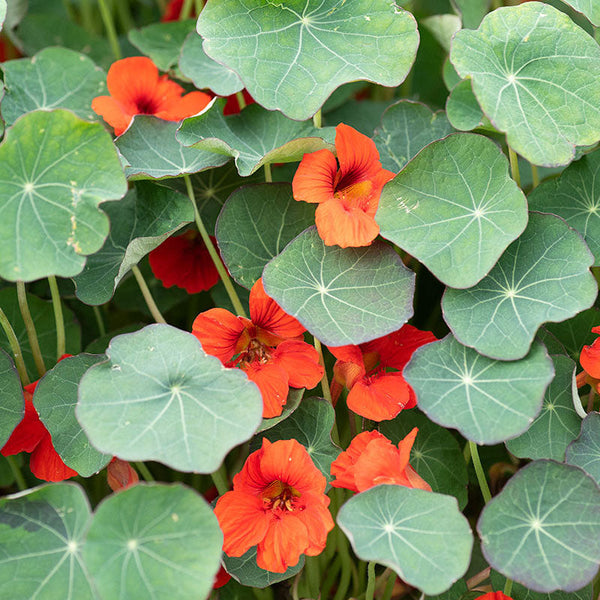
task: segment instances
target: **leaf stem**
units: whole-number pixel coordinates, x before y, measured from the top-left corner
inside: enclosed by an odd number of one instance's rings
[[[594,386],[590,386],[590,391],[588,395],[587,407],[587,411],[588,413],[592,411],[593,411],[595,395],[595,391]]]
[[[323,366],[324,370],[323,376],[321,380],[321,385],[323,397],[332,405],[332,400],[330,388],[323,355],[322,346],[319,340],[314,336],[314,346],[319,356],[319,363]]]
[[[228,479],[224,463],[215,472],[210,475],[220,496],[224,495],[229,489]]]
[[[30,381],[27,371],[18,339],[4,311],[0,307],[0,325],[4,331],[9,342],[14,358],[16,367],[20,377],[23,386],[28,385]]]
[[[154,482],[155,479],[148,468],[144,462],[139,461],[134,463],[136,467],[146,482]]]
[[[214,264],[225,287],[234,308],[238,316],[246,317],[246,313],[233,285],[229,276],[203,223],[197,207],[193,187],[190,179],[188,175],[184,175],[183,178],[184,179],[188,195],[193,207],[196,225],[207,248]]]
[[[507,578],[504,585],[503,592],[506,596],[510,596],[512,589],[513,582],[512,580]]]
[[[236,98],[238,102],[240,113],[246,106],[246,102],[243,94],[243,90],[236,93]]]
[[[311,598],[315,598],[318,597],[320,588],[320,573],[318,557],[314,557],[306,556],[304,569],[309,592]]]
[[[14,456],[7,456],[6,459],[13,475],[19,491],[23,491],[27,489],[27,486],[23,476],[15,460]]]
[[[375,569],[376,563],[370,560],[367,567],[367,585],[365,597],[365,600],[374,600],[375,584],[376,580],[375,573]]]
[[[508,149],[509,153],[509,158],[511,170],[511,174],[513,179],[520,188],[521,186],[521,182],[519,170],[518,159],[517,155],[509,145]]]
[[[112,7],[108,6],[107,0],[98,0],[98,4],[102,19],[111,49],[116,60],[120,60],[122,55],[112,15]]]
[[[106,335],[106,329],[102,315],[102,314],[98,306],[93,306],[93,310],[96,320],[97,323],[100,336],[102,336]]]
[[[272,176],[271,167],[269,163],[264,163],[265,181],[270,184],[273,180],[272,181]]]
[[[538,186],[540,182],[539,174],[537,166],[533,164],[530,164],[531,168],[532,176],[532,189]]]
[[[165,12],[167,4],[167,0],[156,0],[160,12],[163,13]]]
[[[57,361],[65,354],[66,348],[66,344],[64,320],[60,295],[55,275],[50,275],[48,278],[52,300],[56,324],[57,350]]]
[[[481,492],[485,503],[487,504],[491,499],[491,494],[479,456],[477,444],[469,440],[469,446],[472,460]]]
[[[313,123],[314,127],[319,129],[322,128],[322,112],[320,108],[315,114],[313,117]]]
[[[474,575],[466,581],[467,587],[470,590],[489,578],[491,570],[491,567],[487,567],[475,575]]]
[[[46,369],[40,348],[34,322],[31,315],[28,304],[26,294],[25,285],[23,281],[16,281],[17,290],[17,294],[20,311],[25,325],[29,342],[38,373],[40,377],[44,375],[46,371]]]
[[[184,0],[181,10],[179,18],[180,21],[182,21],[190,18],[194,4],[194,0]]]
[[[141,291],[150,313],[157,323],[161,323],[165,324],[167,323],[157,306],[148,287],[138,266],[134,265],[131,269],[136,279]]]

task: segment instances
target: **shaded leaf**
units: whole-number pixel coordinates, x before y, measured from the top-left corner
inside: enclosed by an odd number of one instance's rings
[[[563,0],[569,5],[579,12],[584,14],[596,27],[600,27],[600,5],[593,0]]]
[[[548,593],[535,592],[518,583],[513,582],[510,597],[514,600],[592,600],[593,585],[591,583],[579,590],[570,593],[559,591]],[[494,589],[499,590],[503,590],[506,582],[506,578],[496,571],[492,569],[491,574],[491,581]]]
[[[591,412],[586,416],[581,425],[580,435],[568,446],[566,454],[566,462],[581,468],[600,485],[600,413],[596,412]]]
[[[456,84],[452,89],[446,103],[446,111],[449,122],[457,129],[463,131],[470,131],[482,125],[484,116],[482,111],[472,90],[470,79],[463,79]]]

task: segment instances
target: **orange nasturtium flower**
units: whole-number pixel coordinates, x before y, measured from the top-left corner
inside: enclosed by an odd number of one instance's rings
[[[497,591],[495,592],[489,592],[479,596],[473,600],[513,600],[510,596],[505,595],[502,591]]]
[[[577,375],[577,386],[581,387],[587,383],[600,393],[600,337],[593,342],[591,346],[584,346],[580,354],[580,363],[584,370]],[[600,325],[591,329],[593,333],[600,335]]]
[[[379,227],[374,219],[378,206],[382,187],[396,174],[382,168],[375,142],[349,126],[342,123],[337,126],[336,131],[335,146],[339,163],[339,170],[334,154],[327,149],[305,154],[297,170],[292,183],[293,195],[296,200],[319,204],[315,214],[317,230],[326,245],[337,245],[344,248],[370,245],[379,233]]]
[[[318,555],[325,547],[328,532],[335,526],[328,509],[329,499],[325,494],[326,480],[314,464],[305,448],[294,439],[271,442],[263,438],[262,448],[249,456],[242,470],[233,478],[233,489],[219,498],[214,511],[224,535],[223,551],[229,556],[240,557],[252,547],[257,546],[257,565],[262,569],[280,573],[297,564],[301,554],[312,556]]]
[[[332,398],[336,401],[343,387],[348,388],[347,406],[354,412],[366,418],[376,421],[389,420],[398,415],[401,410],[416,407],[416,398],[412,389],[403,378],[402,370],[418,347],[436,340],[435,336],[430,332],[420,330],[407,324],[400,329],[380,338],[355,346],[328,347],[338,360],[334,366],[334,378],[331,385]]]
[[[334,487],[344,488],[357,492],[361,492],[374,486],[382,484],[394,484],[431,491],[429,484],[423,480],[409,464],[410,454],[418,429],[414,428],[396,447],[388,438],[377,431],[369,431],[358,434],[352,441],[347,450],[341,453],[331,466],[331,473],[336,479],[330,484]]]
[[[287,400],[289,387],[310,389],[316,386],[323,376],[323,368],[320,364],[317,351],[301,339],[305,329],[296,319],[285,313],[277,303],[266,294],[260,278],[254,285],[250,293],[250,319],[234,315],[227,310],[220,308],[211,309],[198,315],[193,323],[192,332],[200,341],[205,352],[218,358],[227,367],[238,367],[245,371],[249,379],[255,382],[263,395],[263,418],[279,417]]]
[[[199,91],[195,91],[182,96],[184,89],[165,75],[159,76],[158,70],[152,60],[146,57],[129,57],[115,62],[110,67],[107,77],[107,85],[110,95],[96,97],[92,102],[92,109],[113,127],[116,135],[121,135],[127,128],[136,114],[153,115],[166,121],[178,121],[201,112],[211,101],[211,96]]]

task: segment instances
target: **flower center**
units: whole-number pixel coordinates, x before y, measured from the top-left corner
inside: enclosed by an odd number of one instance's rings
[[[348,208],[357,208],[361,210],[365,210],[368,208],[373,188],[373,183],[369,180],[364,180],[346,186],[342,188],[336,186],[335,196]]]
[[[157,104],[154,98],[147,96],[143,96],[136,99],[135,103],[137,108],[137,114],[145,114],[152,115],[156,113],[157,109]]]
[[[264,507],[271,510],[279,509],[283,511],[294,511],[294,501],[296,498],[300,498],[301,494],[293,487],[279,480],[275,480],[263,489],[262,495]]]
[[[251,339],[247,347],[240,358],[240,362],[258,362],[262,364],[267,363],[271,356],[271,350],[273,349],[256,339]]]

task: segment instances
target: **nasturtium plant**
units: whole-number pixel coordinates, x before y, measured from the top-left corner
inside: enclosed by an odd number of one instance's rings
[[[12,359],[4,350],[0,350],[0,380],[6,399],[0,408],[2,417],[0,428],[0,443],[4,445],[12,432],[21,420],[24,412],[24,404],[19,376]]]

